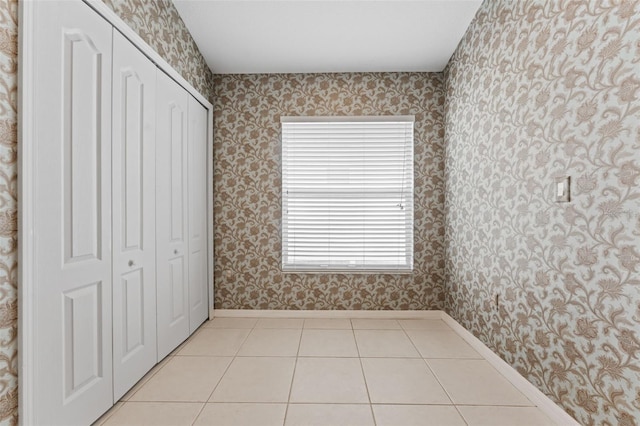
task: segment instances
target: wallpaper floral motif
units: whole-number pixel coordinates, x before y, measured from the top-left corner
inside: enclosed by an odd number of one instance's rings
[[[459,321],[584,424],[637,425],[640,413],[640,40],[639,0],[493,0],[485,1],[444,74],[359,74],[218,76],[216,80],[215,187],[216,236],[216,308],[305,309],[439,309],[445,307]],[[412,275],[305,275],[280,273],[280,212],[279,115],[315,115],[416,114],[416,272]],[[17,0],[0,0],[0,295],[0,423],[17,423],[16,280]],[[213,94],[213,78],[170,0],[103,0],[203,94]],[[572,203],[553,203],[552,182],[557,176],[572,176]],[[499,310],[494,305],[495,295],[499,295]]]
[[[212,100],[213,88],[213,75],[200,51],[171,0],[101,0],[113,10],[174,68],[202,94]]]
[[[16,162],[17,140],[17,31],[18,27],[17,10],[17,0],[0,0],[0,7],[0,423],[9,424],[16,424],[18,399],[17,382],[17,253],[17,172]]]
[[[214,148],[215,152],[215,308],[230,309],[438,309],[444,306],[444,210],[443,83],[441,74],[408,73],[362,74],[222,75],[215,78]],[[331,115],[404,115],[415,114],[415,269],[413,275],[367,274],[282,274],[281,269],[281,207],[280,116]]]
[[[0,424],[18,424],[17,354],[17,140],[17,118],[18,8],[18,0],[0,0]],[[105,0],[118,14],[205,96],[212,96],[212,75],[170,0]]]
[[[640,424],[640,3],[636,0],[547,1],[537,0],[495,0],[485,1],[445,71],[446,87],[445,126],[446,162],[446,267],[448,312],[584,425],[633,425]],[[554,203],[553,181],[562,176],[571,176],[571,203]]]

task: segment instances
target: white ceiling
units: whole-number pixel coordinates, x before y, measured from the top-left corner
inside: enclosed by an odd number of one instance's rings
[[[483,0],[287,0],[173,0],[180,14],[213,72],[222,74],[235,73],[296,73],[327,72],[442,71],[451,56]]]

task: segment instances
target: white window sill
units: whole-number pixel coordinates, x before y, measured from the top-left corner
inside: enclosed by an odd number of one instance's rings
[[[413,275],[413,270],[406,269],[400,270],[368,270],[346,269],[330,269],[325,270],[311,269],[283,269],[280,271],[284,274],[342,274],[365,275]]]

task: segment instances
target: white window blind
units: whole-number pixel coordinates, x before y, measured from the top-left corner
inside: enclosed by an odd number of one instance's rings
[[[381,271],[411,271],[413,265],[413,117],[282,117],[282,177],[283,195],[282,240],[283,270],[296,271]]]

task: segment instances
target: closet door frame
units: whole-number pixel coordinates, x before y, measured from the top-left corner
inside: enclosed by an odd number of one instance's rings
[[[19,416],[21,424],[34,424],[34,390],[37,385],[35,374],[35,358],[40,355],[35,353],[35,332],[38,286],[35,278],[37,267],[35,263],[35,254],[37,239],[34,233],[37,201],[35,197],[35,145],[36,124],[35,119],[34,71],[38,63],[35,53],[34,36],[38,30],[35,24],[35,7],[33,1],[20,1],[18,5],[19,31],[18,48],[18,230],[18,351]],[[209,317],[213,319],[213,302],[214,298],[213,279],[214,252],[213,235],[213,105],[188,82],[114,12],[100,0],[76,0],[86,3],[147,56],[158,68],[167,74],[208,109],[207,157],[210,159],[207,166],[207,216],[208,220],[207,251],[208,261],[207,278],[209,305]]]

